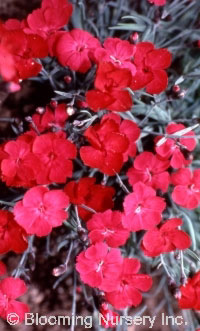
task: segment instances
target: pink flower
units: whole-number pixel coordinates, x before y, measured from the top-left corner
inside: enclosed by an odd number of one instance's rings
[[[63,191],[59,190],[55,190],[49,191],[48,188],[42,186],[38,186],[29,190],[25,193],[24,198],[15,205],[14,210],[14,214],[16,222],[25,229],[28,234],[34,234],[38,236],[45,236],[49,234],[52,230],[52,228],[60,226],[67,217],[68,215],[64,209],[68,208],[69,203],[69,199]]]
[[[10,251],[13,251],[17,253],[21,253],[25,251],[27,249],[28,245],[27,238],[27,234],[22,227],[17,224],[14,219],[14,215],[10,212],[5,210],[0,210],[0,254],[4,254]]]
[[[184,250],[190,247],[191,242],[189,236],[183,231],[178,229],[177,227],[183,224],[182,220],[177,218],[173,218],[168,220],[158,228],[153,229],[146,232],[143,238],[141,248],[145,255],[153,257],[157,256],[164,253],[168,253],[177,250]]]
[[[192,151],[194,150],[196,146],[195,133],[192,131],[186,133],[177,138],[167,138],[162,142],[163,137],[159,137],[155,139],[156,145],[156,153],[162,158],[166,160],[166,159],[170,159],[170,165],[174,168],[180,168],[191,163],[191,161],[185,158],[184,154]],[[180,130],[181,131],[186,128],[183,124],[171,123],[166,127],[166,132],[167,134],[171,134],[178,135]],[[194,136],[194,138],[184,138],[184,135],[187,136]],[[161,144],[159,146],[159,142],[160,140]]]
[[[72,176],[73,165],[71,160],[76,157],[76,147],[71,141],[67,140],[65,134],[62,132],[55,133],[49,133],[38,136],[35,138],[32,149],[34,154],[39,158],[41,165],[41,170],[37,176],[37,184],[47,184],[55,182],[58,183],[65,183],[66,179],[67,178]]]
[[[124,215],[122,220],[123,226],[131,231],[150,230],[160,223],[161,219],[161,214],[165,208],[166,204],[163,198],[156,197],[156,191],[150,187],[145,185],[141,182],[137,182],[133,187],[134,192],[127,195],[124,202]]]
[[[96,287],[102,290],[106,290],[111,291],[114,289],[116,282],[121,270],[121,266],[123,260],[119,249],[115,248],[110,248],[104,243],[97,243],[92,245],[86,250],[80,253],[77,258],[76,268],[80,275],[81,280],[86,284],[92,287]]]
[[[75,29],[68,32],[62,33],[56,42],[55,49],[55,54],[58,58],[59,62],[64,66],[69,66],[73,70],[83,73],[87,72],[90,68],[92,64],[91,62],[92,58],[92,55],[96,48],[100,47],[100,42],[95,38],[88,32],[83,30]]]
[[[121,246],[125,244],[129,236],[129,231],[125,229],[123,225],[122,224],[122,216],[121,212],[108,210],[103,213],[97,213],[93,215],[91,219],[87,222],[87,227],[90,232],[89,233],[89,237],[92,243],[100,242],[104,241],[111,247],[116,247]]]
[[[135,51],[135,46],[131,44],[126,40],[122,40],[118,38],[107,38],[104,43],[102,48],[97,48],[94,54],[96,62],[98,63],[103,62],[112,62],[116,67],[129,69],[131,71],[132,75],[134,75],[136,71],[135,65],[132,63],[132,59],[134,55]]]
[[[34,33],[40,35],[45,38],[50,34],[56,31],[67,24],[72,13],[73,9],[72,5],[66,0],[43,0],[41,8],[35,10],[30,14],[28,15],[27,20],[27,26],[24,30],[29,33]]]
[[[3,319],[7,319],[7,316],[12,313],[13,313],[17,314],[19,318],[19,322],[23,321],[25,317],[25,313],[29,313],[29,308],[27,304],[17,301],[16,299],[21,296],[25,293],[27,289],[25,284],[23,280],[16,278],[9,277],[0,281],[0,315]]]
[[[114,308],[118,309],[122,309],[133,306],[135,307],[139,305],[142,300],[142,296],[140,291],[146,292],[151,288],[152,284],[152,280],[150,276],[143,274],[138,274],[141,265],[139,260],[134,259],[124,258],[122,266],[118,284],[116,286],[113,292],[107,292],[105,295],[106,300],[111,304],[112,304]]]
[[[163,160],[161,159],[156,155],[150,152],[143,152],[135,158],[134,163],[134,167],[129,169],[127,173],[128,179],[129,177],[129,182],[132,186],[139,181],[140,181],[150,186],[155,189],[160,189],[164,192],[166,192],[168,188],[170,181],[170,177],[169,173],[164,170],[168,169],[170,162],[167,160]]]
[[[172,198],[177,204],[181,206],[189,209],[193,209],[198,207],[200,203],[200,170],[198,169],[193,171],[193,172],[188,168],[182,168],[177,171],[177,172],[172,174],[171,178],[172,184],[176,186],[175,187],[172,193]]]

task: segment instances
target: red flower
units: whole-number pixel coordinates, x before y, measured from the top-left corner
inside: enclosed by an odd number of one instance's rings
[[[16,186],[30,187],[36,184],[35,180],[37,175],[40,170],[40,161],[37,156],[32,153],[32,143],[27,142],[25,136],[21,136],[15,141],[9,141],[4,145],[3,150],[6,153],[2,160],[1,164],[2,180],[5,181],[8,186]]]
[[[68,32],[62,33],[58,39],[56,38],[55,50],[55,54],[58,58],[59,62],[64,66],[69,66],[73,70],[78,71],[82,73],[86,73],[90,69],[91,65],[92,54],[96,48],[100,47],[100,42],[89,33],[89,32],[77,29],[75,29]]]
[[[168,78],[165,69],[169,67],[171,63],[171,53],[166,49],[155,49],[153,44],[149,42],[141,42],[136,45],[136,51],[134,57],[134,64],[136,67],[136,73],[133,77],[132,85],[131,86],[133,90],[137,90],[146,87],[146,92],[153,94],[158,94],[165,90],[167,87],[168,82]]]
[[[68,215],[64,209],[68,208],[69,203],[69,199],[63,191],[59,190],[55,190],[49,191],[48,188],[42,186],[38,186],[29,190],[25,193],[24,198],[15,205],[14,210],[14,214],[16,222],[25,229],[28,234],[34,234],[38,236],[45,236],[49,234],[52,230],[52,228],[60,226],[67,217]]]
[[[81,207],[82,204],[93,209],[97,212],[102,212],[108,209],[113,207],[113,198],[115,191],[113,187],[109,187],[99,184],[95,184],[95,178],[81,178],[78,182],[72,181],[67,184],[64,189],[65,193],[69,196],[70,203],[78,205],[78,211],[80,218],[86,221],[92,217],[93,213]]]
[[[156,5],[157,6],[162,6],[166,4],[166,0],[148,0],[149,2]]]
[[[192,278],[188,278],[188,280],[187,284],[180,287],[181,294],[181,298],[179,300],[179,307],[182,309],[191,309],[200,310],[200,299],[199,301],[200,295],[200,272],[199,270]]]
[[[150,152],[143,152],[135,158],[134,163],[134,167],[129,169],[127,173],[128,179],[129,177],[129,182],[132,186],[139,181],[140,181],[150,186],[155,189],[160,189],[164,192],[166,192],[168,188],[170,181],[170,177],[169,173],[165,170],[169,167],[169,163],[171,163],[167,160],[162,160],[156,155]]]
[[[152,284],[152,280],[150,276],[143,274],[138,274],[141,265],[139,260],[134,259],[124,258],[119,281],[115,288],[113,292],[107,292],[105,295],[106,300],[111,304],[112,304],[114,308],[119,309],[123,309],[132,306],[136,307],[140,304],[142,300],[142,296],[140,291],[146,292],[151,288]]]
[[[117,211],[108,210],[103,213],[98,213],[93,215],[91,219],[87,222],[87,227],[90,232],[89,237],[92,243],[100,242],[104,241],[111,247],[116,247],[121,246],[125,244],[129,236],[129,231],[124,228],[122,224],[122,215],[121,213]]]
[[[103,303],[100,308],[100,314],[102,315],[100,321],[101,321],[101,325],[105,328],[111,328],[116,326],[120,317],[121,316],[117,313],[108,308],[108,304],[104,303]]]
[[[112,111],[125,111],[129,110],[132,106],[132,99],[129,93],[125,88],[130,87],[132,78],[131,72],[127,69],[122,69],[117,67],[111,63],[103,62],[99,64],[96,76],[95,83],[95,90],[91,90],[86,93],[86,101],[91,109],[96,112],[100,110],[104,109]]]
[[[74,159],[76,156],[76,148],[74,144],[70,141],[66,139],[65,134],[61,132],[55,133],[49,133],[41,135],[36,137],[33,144],[33,153],[40,159],[41,165],[41,170],[38,174],[37,179],[37,184],[47,184],[55,182],[58,183],[65,183],[66,179],[67,178],[72,176],[73,165],[71,159]]]
[[[54,130],[56,131],[61,129],[64,128],[67,118],[68,120],[68,115],[66,109],[66,104],[62,103],[63,104],[56,105],[55,107],[49,106],[47,106],[43,114],[35,114],[31,117],[36,126],[39,131],[42,132],[49,130]]]
[[[131,44],[126,40],[122,40],[118,38],[107,38],[103,44],[104,48],[97,48],[94,54],[95,59],[97,63],[104,62],[112,62],[116,67],[129,69],[131,71],[132,75],[134,75],[136,71],[135,65],[131,61],[134,55],[135,51],[135,46]]]
[[[0,276],[5,275],[7,270],[6,271],[6,267],[5,265],[1,260],[0,262]]]
[[[56,31],[67,24],[72,13],[73,9],[72,5],[66,0],[43,0],[41,8],[34,10],[32,13],[28,15],[27,22],[27,26],[24,30],[29,33],[34,33],[42,36],[46,38],[51,33]]]
[[[146,232],[143,238],[141,248],[145,255],[153,257],[157,256],[163,253],[168,253],[176,250],[176,249],[180,250],[184,250],[190,247],[191,242],[190,241],[190,237],[183,231],[176,228],[184,223],[182,220],[177,218],[173,218],[168,220],[162,225],[158,228],[153,229]]]
[[[200,203],[200,170],[194,170],[192,174],[192,171],[188,168],[182,168],[177,171],[177,172],[172,174],[171,178],[172,182],[175,186],[174,190],[172,194],[172,198],[177,204],[181,206],[189,209],[193,209],[198,207]]]
[[[104,243],[96,243],[95,245],[91,245],[88,249],[80,253],[77,258],[76,268],[80,275],[81,280],[86,284],[92,287],[96,287],[102,290],[107,290],[112,291],[114,288],[118,277],[120,273],[122,262],[123,260],[119,249],[115,248],[110,248]]]
[[[170,123],[166,128],[166,133],[168,134],[172,134],[179,135],[181,136],[179,137],[181,138],[167,138],[159,137],[155,139],[156,145],[156,151],[159,156],[164,159],[171,159],[170,161],[170,165],[174,168],[180,168],[191,163],[191,161],[186,159],[184,155],[184,152],[190,151],[189,152],[193,151],[196,146],[196,140],[192,138],[184,138],[184,135],[189,136],[194,136],[195,139],[195,134],[192,130],[186,133],[181,135],[179,132],[180,132],[186,127],[182,124]]]
[[[23,321],[25,317],[25,313],[29,313],[29,308],[27,304],[17,301],[16,299],[21,296],[25,293],[27,289],[25,284],[23,280],[15,278],[9,277],[0,281],[0,315],[3,319],[7,319],[7,316],[12,313],[13,313],[17,314],[19,318],[19,322]]]
[[[134,121],[126,120],[122,120],[122,118],[118,115],[113,113],[109,113],[111,114],[105,115],[102,119],[102,123],[108,119],[113,120],[119,125],[119,131],[120,133],[125,135],[129,141],[129,146],[127,150],[123,154],[123,161],[125,162],[127,161],[129,157],[133,157],[136,155],[137,149],[136,142],[140,135],[140,130],[136,123],[132,122]]]
[[[156,191],[150,187],[145,185],[141,182],[137,182],[133,187],[134,192],[126,196],[124,203],[124,214],[122,222],[125,227],[131,231],[148,230],[153,229],[156,225],[160,223],[161,219],[161,214],[165,208],[166,204],[163,198],[156,197]]]
[[[14,219],[14,215],[11,212],[3,210],[0,210],[0,254],[4,254],[8,252],[9,251],[13,251],[17,253],[21,253],[25,251],[28,247],[28,243],[26,238],[27,234],[22,227],[17,224]]]
[[[82,147],[80,149],[80,154],[81,158],[85,164],[93,168],[98,168],[102,172],[108,175],[113,175],[117,172],[119,172],[123,164],[123,155],[127,150],[129,146],[129,141],[125,134],[120,133],[120,129],[118,124],[114,121],[110,119],[106,119],[102,118],[101,123],[90,127],[85,131],[84,135],[88,140],[92,146]]]
[[[14,26],[14,28],[12,23],[3,26],[0,30],[0,48],[2,51],[0,58],[0,67],[2,75],[6,80],[10,80],[18,82],[19,79],[25,79],[30,77],[35,76],[39,73],[42,67],[34,58],[45,58],[48,54],[48,48],[46,43],[44,39],[39,36],[35,35],[28,35],[23,32],[21,28],[15,28],[15,23]],[[7,69],[3,68],[5,64],[5,60],[4,56],[6,56],[6,65]]]

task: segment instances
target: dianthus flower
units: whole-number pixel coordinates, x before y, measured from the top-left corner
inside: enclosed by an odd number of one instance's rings
[[[13,313],[17,314],[16,318],[20,319],[15,321],[19,322],[23,321],[25,317],[25,313],[29,313],[29,309],[28,305],[22,302],[17,301],[16,299],[24,294],[27,290],[26,286],[23,280],[16,278],[9,277],[0,281],[0,316],[4,319],[6,320],[8,315],[12,313]],[[14,322],[13,318],[12,321]]]
[[[104,241],[111,247],[117,247],[121,246],[125,244],[129,236],[130,232],[126,229],[124,227],[122,224],[122,213],[117,211],[108,210],[103,213],[97,213],[93,215],[91,219],[87,222],[87,227],[89,231],[89,237],[92,243],[100,242]]]
[[[34,234],[38,236],[45,236],[49,234],[52,230],[52,228],[60,226],[67,217],[68,215],[65,210],[69,204],[69,200],[66,194],[61,190],[55,190],[49,191],[48,188],[41,186],[36,187],[32,188],[25,193],[23,200],[17,202],[14,208],[14,216],[16,221],[19,225],[25,229],[28,234]]]
[[[126,40],[122,40],[118,38],[107,38],[101,48],[97,48],[94,54],[95,59],[97,63],[104,62],[112,62],[116,67],[129,69],[131,71],[132,75],[135,75],[136,71],[135,65],[134,65],[132,61],[135,51],[135,45],[130,44],[130,42]]]
[[[67,184],[64,189],[65,193],[69,196],[70,203],[74,204],[78,206],[78,211],[80,218],[86,221],[94,214],[90,211],[85,209],[80,205],[85,205],[85,206],[95,210],[97,212],[102,212],[110,208],[113,208],[113,197],[115,193],[115,189],[112,187],[105,186],[101,184],[95,184],[95,178],[89,178],[81,178],[78,182],[72,181]]]
[[[25,187],[30,187],[36,184],[36,177],[40,169],[40,161],[38,157],[32,153],[32,141],[28,142],[26,138],[28,136],[24,135],[19,137],[16,141],[10,141],[4,144],[3,148],[4,156],[2,156],[1,169],[1,176],[3,181],[5,181],[8,186]]]
[[[129,146],[126,152],[124,153],[123,154],[123,161],[125,162],[127,161],[129,157],[133,157],[136,155],[137,149],[136,142],[138,139],[140,135],[140,130],[136,123],[132,121],[128,120],[122,120],[122,118],[118,115],[113,113],[109,113],[111,114],[105,115],[102,119],[102,123],[108,119],[115,121],[119,126],[119,131],[120,133],[125,135],[129,141]]]
[[[2,76],[5,80],[14,81],[18,82],[19,79],[26,79],[30,77],[35,76],[40,72],[42,68],[41,64],[37,62],[34,58],[45,58],[48,54],[48,49],[46,41],[42,37],[33,34],[29,35],[25,34],[23,30],[19,28],[17,29],[12,28],[13,24],[8,24],[3,26],[0,30],[0,47],[3,52],[0,57],[0,71]],[[3,68],[5,64],[5,60],[4,56],[6,56],[6,67],[8,68]],[[7,58],[8,60],[8,66],[7,63]]]
[[[164,192],[166,192],[168,188],[170,181],[170,177],[169,173],[166,171],[171,163],[167,160],[163,160],[161,159],[156,155],[150,152],[143,152],[135,158],[134,163],[134,167],[130,168],[127,173],[128,178],[129,182],[132,186],[139,181],[140,181],[150,186],[155,189],[160,189]]]
[[[63,129],[66,123],[67,118],[68,120],[68,115],[66,109],[66,104],[62,103],[62,104],[57,105],[54,107],[50,105],[45,107],[44,113],[40,114],[33,114],[32,119],[37,128],[41,133],[45,131],[53,130],[57,131]]]
[[[187,165],[192,162],[191,161],[191,160],[186,159],[184,154],[190,152],[194,150],[196,146],[195,134],[192,130],[186,133],[181,135],[180,134],[185,128],[186,127],[182,124],[172,123],[166,127],[166,133],[169,134],[180,135],[180,138],[179,137],[175,138],[167,138],[159,137],[155,139],[156,145],[156,152],[161,158],[166,159],[170,159],[170,165],[174,168],[180,168]],[[184,138],[184,135],[187,136],[194,136],[194,138]]]
[[[22,227],[17,224],[14,219],[14,215],[11,212],[3,210],[0,210],[0,254],[4,254],[8,252],[9,251],[13,251],[17,253],[21,253],[25,251],[28,247],[28,243],[26,238],[27,234]]]
[[[80,275],[81,280],[86,284],[92,287],[96,287],[102,290],[107,290],[111,291],[114,290],[116,281],[119,276],[123,259],[121,255],[120,250],[116,248],[110,248],[104,243],[97,243],[92,245],[87,249],[79,254],[77,258],[76,268]]]
[[[188,168],[182,168],[177,171],[177,172],[172,174],[171,178],[172,184],[176,186],[175,187],[172,194],[172,199],[179,205],[186,208],[190,209],[194,209],[198,207],[200,203],[200,170],[194,170],[193,172]]]
[[[177,227],[182,225],[183,221],[177,218],[173,218],[168,220],[162,225],[158,228],[153,229],[146,232],[143,238],[141,248],[144,254],[151,257],[154,257],[164,253],[168,253],[176,250],[176,249],[180,250],[184,250],[190,247],[191,241],[190,243],[190,238],[187,233],[183,231],[178,229]]]
[[[198,271],[192,278],[188,278],[188,280],[187,284],[180,287],[181,294],[181,298],[179,300],[179,307],[182,309],[189,309],[200,310],[200,271]]]
[[[86,93],[86,100],[88,104],[89,108],[96,112],[100,110],[105,109],[111,111],[116,111],[123,112],[129,110],[132,106],[132,99],[129,93],[125,88],[130,87],[131,83],[132,77],[130,70],[121,68],[118,68],[110,62],[101,62],[98,67],[95,82],[95,89],[91,90]]]
[[[99,317],[100,319],[100,324],[105,328],[111,328],[116,326],[118,322],[118,318],[120,318],[120,315],[112,310],[108,308],[108,304],[107,303],[103,303],[100,308],[100,314],[103,315]]]
[[[73,8],[71,3],[66,0],[43,0],[42,3],[41,8],[35,10],[27,16],[26,26],[24,30],[28,33],[34,33],[40,35],[45,38],[46,38],[52,33],[56,31],[65,26],[68,22],[72,14]]]
[[[71,141],[67,140],[65,134],[62,132],[58,132],[54,133],[47,133],[36,137],[33,143],[32,152],[39,158],[41,165],[41,170],[38,174],[37,179],[37,184],[47,184],[55,182],[58,183],[65,183],[66,179],[67,178],[72,176],[73,165],[71,160],[76,157],[76,147]]]
[[[90,68],[92,64],[93,53],[96,48],[100,47],[100,43],[99,40],[92,36],[89,32],[78,29],[74,29],[69,32],[60,33],[56,39],[56,43],[54,48],[55,54],[54,54],[58,59],[62,66],[67,66],[73,70],[78,71],[82,73],[86,73]]]
[[[142,296],[140,291],[146,292],[151,288],[152,284],[152,279],[149,275],[143,274],[137,274],[141,266],[139,260],[133,259],[125,258],[122,265],[121,272],[118,283],[115,287],[114,291],[110,292],[110,291],[105,293],[105,297],[108,302],[113,305],[114,308],[118,309],[122,309],[133,306],[135,307],[139,305],[142,300]]]
[[[98,168],[102,172],[108,175],[113,175],[117,172],[119,172],[123,164],[127,159],[130,152],[130,156],[134,156],[136,152],[136,147],[133,140],[131,142],[131,136],[135,141],[139,134],[139,130],[137,126],[133,123],[127,120],[124,121],[119,125],[117,120],[105,116],[102,118],[100,123],[90,127],[86,130],[84,134],[87,139],[90,142],[91,146],[87,146],[81,147],[80,152],[81,158],[85,164],[93,168]]]
[[[124,202],[124,214],[122,222],[125,227],[131,231],[150,230],[160,223],[161,219],[161,214],[165,208],[166,204],[163,198],[156,196],[156,191],[150,187],[146,185],[141,182],[137,182],[133,187],[134,192],[127,195]]]
[[[153,44],[149,42],[141,42],[136,45],[136,51],[134,57],[134,62],[133,62],[136,67],[136,73],[133,77],[131,88],[134,90],[137,90],[145,87],[147,92],[153,94],[158,94],[165,90],[167,87],[168,82],[168,78],[167,74],[165,70],[170,66],[171,62],[171,53],[166,49],[155,49]]]

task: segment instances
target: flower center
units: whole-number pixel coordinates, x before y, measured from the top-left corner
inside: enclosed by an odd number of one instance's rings
[[[76,49],[79,53],[80,52],[84,51],[87,47],[86,45],[77,45]]]
[[[135,209],[135,213],[138,214],[141,212],[141,206],[140,205]]]
[[[97,270],[96,268],[96,272],[99,272],[104,262],[105,261],[101,261],[98,265]]]

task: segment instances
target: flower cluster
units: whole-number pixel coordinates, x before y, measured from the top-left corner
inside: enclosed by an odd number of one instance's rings
[[[152,280],[150,276],[142,274],[137,274],[140,268],[140,264],[139,260],[135,259],[124,258],[122,257],[119,249],[115,248],[110,248],[104,243],[97,243],[92,245],[85,251],[80,254],[77,259],[76,269],[80,272],[80,276],[83,282],[93,287],[99,288],[100,290],[105,291],[106,300],[110,303],[117,309],[121,309],[132,306],[136,306],[140,304],[142,300],[142,296],[140,291],[148,291],[152,285]]]

